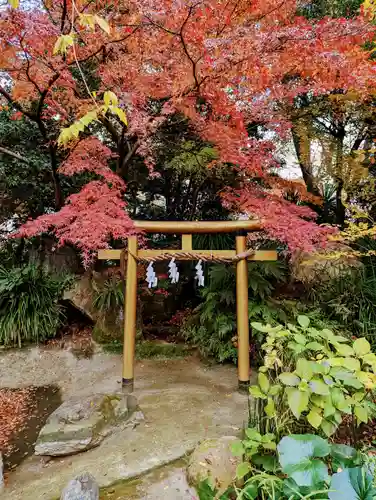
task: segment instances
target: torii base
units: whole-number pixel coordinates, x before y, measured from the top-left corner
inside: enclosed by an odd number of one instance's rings
[[[248,396],[249,392],[250,382],[248,381],[239,381],[238,384],[238,391],[243,394],[247,394]]]
[[[130,394],[134,392],[134,379],[124,379],[123,377],[122,382],[122,392],[125,394]]]

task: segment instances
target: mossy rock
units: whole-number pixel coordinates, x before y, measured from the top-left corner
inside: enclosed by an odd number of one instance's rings
[[[238,439],[233,436],[224,436],[224,437],[209,439],[204,441],[197,446],[190,458],[187,470],[187,477],[190,484],[198,488],[203,481],[208,480],[211,487],[217,489],[220,494],[224,493],[232,484],[236,476],[236,470],[242,459],[233,455],[231,451],[231,445]]]
[[[121,394],[99,394],[84,398],[78,397],[67,400],[51,414],[38,437],[35,448],[35,455],[60,456],[69,455],[88,450],[99,445],[107,435],[111,434],[115,426],[128,420],[137,408],[134,397]]]
[[[104,316],[99,317],[93,329],[92,337],[94,341],[100,344],[105,344],[110,343],[116,341],[121,341],[123,337],[123,318],[119,313],[118,315],[112,314],[108,314]]]

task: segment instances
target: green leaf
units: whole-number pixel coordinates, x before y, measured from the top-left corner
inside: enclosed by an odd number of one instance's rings
[[[306,350],[306,347],[296,342],[289,342],[287,345],[288,349],[292,351],[296,354],[300,354]]]
[[[307,410],[308,406],[309,398],[309,393],[301,391],[299,389],[288,387],[286,391],[288,399],[288,403],[291,410],[295,417],[299,420],[301,413]]]
[[[376,494],[376,490],[373,486],[373,479],[371,474],[361,467],[357,467],[355,468],[350,468],[346,469],[341,472],[333,474],[329,494],[329,500],[373,500]]]
[[[312,341],[314,342],[308,342],[310,343],[306,344],[306,348],[307,348],[313,351],[320,351],[324,349],[324,346],[318,342],[316,341]]]
[[[243,456],[245,452],[245,449],[242,442],[240,440],[238,441],[234,441],[231,445],[231,451],[234,456],[239,457]]]
[[[272,385],[270,389],[268,394],[271,396],[275,396],[280,392],[281,388],[282,387],[278,384],[274,384],[276,385]]]
[[[268,378],[265,374],[260,372],[258,375],[258,382],[259,386],[264,394],[267,394],[269,390],[270,386],[270,384]]]
[[[294,340],[298,343],[304,345],[308,342],[307,341],[306,337],[302,334],[295,334],[294,336]]]
[[[360,456],[356,449],[352,447],[342,444],[331,444],[331,454],[333,461],[333,470],[335,471],[339,468],[343,468],[341,469],[352,467],[359,466]]]
[[[358,357],[364,356],[371,352],[371,348],[370,343],[364,338],[359,338],[354,342],[353,346],[355,353]]]
[[[320,491],[320,494],[316,494],[312,497],[313,492],[311,487],[302,487],[298,486],[294,480],[290,478],[288,478],[283,481],[283,491],[284,495],[283,497],[277,496],[272,499],[279,499],[298,500],[311,498],[317,500],[323,500],[328,498],[326,492],[326,485],[320,485],[316,488]],[[271,500],[271,497],[268,497],[268,500]]]
[[[297,320],[300,326],[305,329],[309,327],[310,321],[309,317],[303,315],[299,315],[297,318]]]
[[[317,429],[320,427],[322,421],[322,417],[318,411],[312,409],[307,416],[307,419],[311,426]]]
[[[325,406],[326,398],[325,398],[321,396],[316,395],[312,394],[314,395],[311,395],[311,402],[318,407],[323,409]]]
[[[373,353],[369,353],[371,354],[366,354],[366,355],[362,357],[363,362],[368,363],[366,364],[372,365],[376,364],[376,355]]]
[[[325,435],[329,437],[333,435],[336,431],[338,426],[334,423],[328,420],[324,419],[323,420],[321,424],[321,428],[325,434]]]
[[[309,386],[312,392],[319,395],[326,396],[330,394],[330,390],[328,385],[323,381],[319,378],[315,377],[309,382]]]
[[[252,428],[247,428],[245,431],[245,433],[248,439],[253,441],[260,442],[262,441],[262,437],[261,435],[256,429]]]
[[[328,360],[329,364],[333,367],[340,367],[344,366],[345,362],[345,358],[341,357],[336,357],[332,358],[329,358]]]
[[[360,367],[360,362],[358,359],[354,358],[347,358],[346,357],[344,366],[348,369],[355,372],[360,370],[361,366]]]
[[[358,403],[360,403],[364,399],[366,395],[365,392],[357,392],[352,395],[352,399]]]
[[[258,488],[256,484],[252,483],[248,484],[246,484],[242,490],[242,495],[245,500],[254,500],[257,498],[258,494]],[[226,496],[226,499],[230,498]]]
[[[257,454],[253,456],[252,457],[252,463],[253,463],[258,466],[262,466],[265,470],[266,471],[275,471],[275,470],[277,466],[277,460],[275,456],[262,454]]]
[[[273,400],[274,399],[268,398],[268,404],[266,405],[264,410],[268,418],[272,418],[276,416],[276,412],[275,405]]]
[[[341,425],[342,421],[342,416],[341,412],[336,410],[333,416],[334,420],[336,424]]]
[[[242,479],[249,473],[251,469],[251,465],[247,462],[243,462],[238,465],[236,471],[236,478],[238,479]]]
[[[262,446],[263,449],[268,450],[275,451],[277,447],[276,443],[274,442],[269,442],[267,443],[263,443]]]
[[[321,460],[317,460],[318,457],[324,457],[328,455],[330,451],[330,447],[327,441],[318,436],[311,434],[306,434],[302,435],[285,436],[278,445],[279,460],[284,473],[289,475],[299,486],[314,486],[327,480],[328,478],[328,471],[326,466]]]
[[[336,409],[335,408],[330,399],[328,399],[325,401],[324,410],[324,417],[327,418],[335,414]]]
[[[300,358],[297,360],[295,373],[302,379],[309,380],[312,378],[314,371],[312,362],[309,361],[304,358]]]
[[[272,331],[273,331],[273,327],[270,325],[269,324],[265,325],[262,324],[257,322],[252,322],[251,324],[252,328],[253,328],[263,333],[268,333]]]
[[[217,490],[212,488],[211,483],[210,485],[209,479],[206,479],[203,481],[198,485],[197,492],[200,500],[213,500],[216,498]]]
[[[354,411],[356,418],[357,416],[358,421],[365,423],[368,423],[369,418],[367,408],[363,405],[357,405],[359,406],[355,406]]]
[[[256,398],[267,399],[267,397],[261,390],[258,386],[251,386],[249,389],[250,394],[254,397]]]
[[[296,375],[293,373],[285,372],[279,375],[279,377],[280,381],[284,384],[290,386],[297,386],[300,382],[300,378]]]
[[[345,344],[339,344],[335,346],[337,351],[341,356],[348,357],[354,355],[354,353],[355,353],[353,348]]]

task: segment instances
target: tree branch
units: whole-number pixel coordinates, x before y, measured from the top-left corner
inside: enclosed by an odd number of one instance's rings
[[[23,109],[21,105],[17,102],[13,100],[12,96],[1,86],[0,87],[0,93],[9,103],[10,104],[19,111],[32,120],[35,121],[35,115],[32,113]]]
[[[30,164],[25,158],[25,157],[8,149],[3,146],[0,146],[0,153],[3,153],[12,157],[28,165],[30,165]]]

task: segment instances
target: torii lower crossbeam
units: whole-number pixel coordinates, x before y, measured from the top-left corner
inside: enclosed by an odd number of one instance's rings
[[[261,250],[247,256],[247,232],[261,230],[263,225],[256,221],[209,221],[205,222],[135,221],[135,227],[141,231],[152,233],[165,233],[182,234],[182,246],[180,250],[163,250],[163,259],[180,251],[179,260],[211,260],[222,259],[236,262],[236,287],[238,350],[238,371],[239,389],[248,388],[250,376],[249,347],[248,288],[248,271],[247,260],[256,261],[272,261],[277,260],[277,252],[273,250]],[[123,368],[122,382],[124,391],[129,393],[134,391],[134,368],[136,325],[137,281],[137,260],[157,260],[161,254],[161,250],[148,250],[138,249],[137,236],[129,236],[128,241],[125,302],[124,325]],[[226,250],[192,250],[192,233],[229,233],[236,232],[236,251]],[[122,250],[107,249],[98,251],[98,259],[103,260],[121,260]]]

